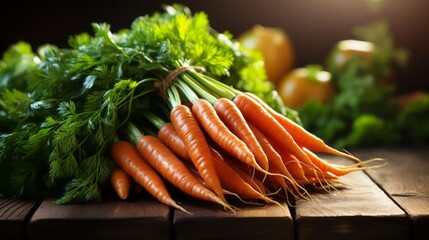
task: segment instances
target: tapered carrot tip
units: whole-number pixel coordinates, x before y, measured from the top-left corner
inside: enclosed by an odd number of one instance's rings
[[[113,171],[110,181],[113,188],[119,197],[120,199],[124,200],[128,198],[130,189],[131,182],[131,178],[121,169],[118,168]]]
[[[192,215],[193,215],[192,213],[186,210],[186,209],[175,203],[171,205],[178,210],[179,210],[187,214]]]
[[[128,198],[129,194],[129,193],[128,191],[120,190],[118,191],[117,192],[117,193],[120,198],[120,199],[125,200]]]

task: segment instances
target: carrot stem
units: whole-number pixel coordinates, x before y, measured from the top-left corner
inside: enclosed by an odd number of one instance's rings
[[[200,96],[208,101],[213,104],[217,99],[213,95],[208,93],[208,91],[204,89],[205,88],[198,83],[198,82],[191,78],[187,75],[182,75],[181,78],[187,85],[187,86],[195,92]],[[189,99],[192,103],[191,99]],[[186,92],[183,93],[186,94]]]
[[[238,91],[228,86],[217,80],[203,74],[193,71],[189,71],[187,74],[191,76],[195,79],[205,87],[214,95],[218,98],[222,97],[230,99],[234,98],[237,94]]]
[[[171,108],[173,108],[181,104],[181,100],[180,95],[175,86],[176,85],[172,85],[168,87],[167,92],[167,96],[168,102]]]

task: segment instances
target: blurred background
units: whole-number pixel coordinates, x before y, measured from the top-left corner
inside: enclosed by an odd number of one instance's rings
[[[429,141],[429,82],[427,78],[429,47],[429,0],[216,0],[194,1],[187,0],[163,1],[137,0],[114,0],[110,1],[94,0],[81,1],[61,0],[39,0],[35,1],[1,0],[0,5],[0,51],[4,52],[10,46],[19,41],[29,42],[35,52],[39,46],[48,43],[67,48],[69,37],[84,32],[93,33],[91,23],[109,22],[113,33],[128,27],[137,17],[161,11],[164,4],[179,3],[188,7],[193,12],[204,11],[208,16],[211,26],[219,32],[228,31],[244,45],[261,51],[264,58],[268,82],[263,82],[278,91],[269,91],[272,104],[280,105],[282,114],[290,114],[308,130],[339,149],[351,146],[370,146],[427,145]],[[348,39],[361,40],[352,42],[343,43]],[[253,34],[246,34],[253,29]]]
[[[397,72],[399,90],[404,92],[419,89],[429,89],[429,81],[427,77],[429,46],[429,1],[425,0],[263,0],[216,0],[194,1],[187,0],[165,1],[136,0],[106,1],[99,0],[77,1],[66,0],[58,1],[50,0],[20,1],[2,0],[0,4],[0,51],[4,52],[12,43],[22,40],[30,43],[34,49],[43,44],[50,43],[63,47],[67,46],[68,36],[83,32],[91,32],[91,22],[107,22],[111,24],[113,31],[128,27],[135,18],[161,9],[162,4],[181,3],[188,6],[193,11],[205,11],[208,15],[213,28],[221,32],[228,31],[237,37],[258,24],[269,27],[277,27],[283,29],[288,35],[293,45],[295,56],[294,66],[299,67],[309,64],[324,63],[328,54],[339,40],[353,38],[352,28],[381,20],[386,22],[392,35],[395,47],[403,48],[409,51],[409,59],[407,67]]]

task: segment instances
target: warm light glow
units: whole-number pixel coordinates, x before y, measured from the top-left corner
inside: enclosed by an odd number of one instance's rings
[[[331,79],[331,74],[329,72],[325,71],[320,71],[322,72],[317,73],[316,77],[318,81],[323,82],[329,82]]]
[[[366,0],[366,3],[370,10],[372,10],[374,12],[379,11],[381,8],[384,3],[385,5],[385,1],[381,0]]]
[[[353,51],[364,52],[373,52],[374,50],[374,46],[372,43],[364,41],[354,40],[343,40],[345,41],[341,41],[338,46],[339,50],[346,51],[355,50]]]
[[[34,63],[39,64],[40,64],[41,61],[39,57],[35,56],[33,59]]]

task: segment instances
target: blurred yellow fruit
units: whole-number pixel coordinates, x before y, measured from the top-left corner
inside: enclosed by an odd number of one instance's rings
[[[316,100],[324,103],[330,100],[330,99],[335,93],[331,78],[331,74],[318,68],[314,69],[304,68],[298,68],[293,70],[283,77],[279,83],[277,89],[278,92],[285,104],[287,106],[291,108],[297,108],[301,107],[310,100]]]
[[[294,61],[294,52],[291,41],[286,33],[281,29],[269,27],[264,27],[260,25],[255,26],[239,38],[240,43],[250,49],[260,51],[264,59],[266,73],[269,80],[275,84],[292,68]]]

